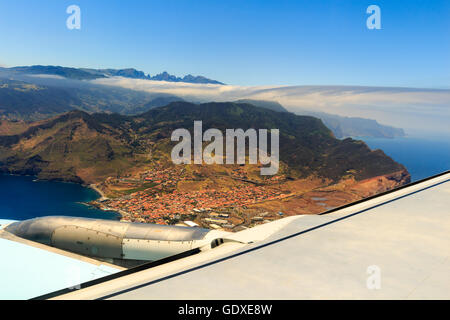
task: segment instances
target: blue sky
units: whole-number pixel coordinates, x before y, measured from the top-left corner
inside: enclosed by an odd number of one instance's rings
[[[4,1],[0,1],[0,65],[10,66],[35,64],[101,68],[106,67],[118,68],[133,67],[153,75],[165,70],[179,76],[189,73],[205,76],[231,84],[243,85],[354,85],[450,88],[450,1],[349,1],[261,1],[240,0],[176,1],[166,0],[156,1],[42,0],[38,1],[22,0]],[[81,7],[81,30],[67,30],[66,25],[66,8],[73,3]],[[367,30],[366,25],[366,7],[376,3],[381,9],[381,30]]]

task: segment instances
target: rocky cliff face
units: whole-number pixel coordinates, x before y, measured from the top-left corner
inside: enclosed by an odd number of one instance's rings
[[[345,178],[337,183],[322,180],[315,178],[304,179],[286,183],[282,188],[285,192],[289,192],[290,196],[280,201],[270,201],[253,205],[252,208],[262,210],[282,212],[286,215],[313,214],[317,214],[387,191],[400,187],[410,182],[410,176],[407,170],[401,170],[396,172],[378,176],[363,180],[358,181],[353,178]]]
[[[400,187],[411,182],[411,177],[407,169],[388,174],[367,179],[359,182],[354,185],[351,190],[359,195],[363,198],[367,197],[387,191]]]

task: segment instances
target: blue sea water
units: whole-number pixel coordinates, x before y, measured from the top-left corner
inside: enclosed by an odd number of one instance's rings
[[[121,216],[115,212],[100,210],[83,204],[83,202],[88,202],[99,198],[99,194],[95,191],[89,188],[84,187],[78,184],[46,181],[34,181],[36,177],[26,176],[0,175],[0,219],[23,220],[36,217],[57,215],[109,219],[117,219]]]
[[[446,136],[430,136],[424,135],[420,137],[412,136],[391,139],[381,138],[369,138],[361,137],[353,139],[363,140],[372,149],[381,149],[389,156],[396,161],[404,165],[408,170],[411,175],[411,180],[416,181],[446,171],[450,169],[450,137]]]

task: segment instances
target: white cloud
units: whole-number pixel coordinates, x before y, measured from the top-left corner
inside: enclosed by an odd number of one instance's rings
[[[399,88],[379,87],[337,86],[253,86],[253,87],[226,85],[178,83],[132,79],[118,77],[99,79],[92,81],[98,84],[111,85],[142,91],[168,93],[193,101],[231,101],[243,98],[247,98],[277,101],[293,112],[299,112],[303,109],[319,111],[337,114],[344,116],[355,116],[374,119],[386,124],[407,128],[412,128],[442,130],[450,132],[450,90],[444,89]]]
[[[61,76],[49,74],[26,74],[26,76],[31,77],[43,78],[54,79],[66,79],[66,78]]]

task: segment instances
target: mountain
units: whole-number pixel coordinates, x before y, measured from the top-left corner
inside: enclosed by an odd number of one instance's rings
[[[0,79],[0,118],[31,121],[45,119],[74,109],[90,112],[113,112],[130,115],[144,112],[153,107],[167,104],[173,101],[182,101],[183,99],[173,95],[143,92],[116,87],[105,86],[58,79],[39,79],[27,78],[27,82],[15,80]],[[51,85],[39,84],[51,81]]]
[[[43,115],[56,115],[71,110],[76,106],[82,107],[82,103],[80,99],[73,94],[69,94],[66,90],[59,88],[50,88],[20,81],[8,80],[0,80],[0,115],[12,119],[39,119]]]
[[[297,114],[304,115],[310,115],[321,119],[328,128],[333,131],[333,132],[337,138],[354,137],[365,137],[388,138],[402,137],[406,135],[403,129],[380,124],[375,120],[356,117],[345,117],[327,113],[319,112],[306,111],[302,112],[297,112]]]
[[[241,99],[234,102],[239,103],[244,103],[251,104],[255,106],[278,112],[288,112],[288,110],[283,107],[280,103],[273,101],[262,100],[246,99]]]
[[[44,75],[53,75],[62,77],[70,79],[81,80],[92,80],[98,78],[104,78],[107,76],[95,73],[94,73],[81,69],[65,67],[55,66],[47,66],[36,65],[32,66],[24,66],[8,68],[1,68],[6,71],[10,71],[15,73],[30,74],[35,75],[39,74]]]
[[[162,94],[154,94],[149,102],[146,103],[141,106],[134,108],[133,113],[134,114],[144,113],[145,112],[154,108],[165,106],[173,102],[182,102],[186,101],[184,99],[174,95],[168,94],[164,94],[160,93]]]
[[[77,109],[92,112],[118,112],[126,114],[133,114],[135,109],[139,108],[153,99],[153,95],[147,93],[119,88],[96,85],[87,85],[82,87],[74,86],[52,85],[53,86],[35,84],[28,82],[12,80],[4,80],[0,79],[0,117],[10,119],[33,120],[38,120],[47,118],[72,110]]]
[[[135,79],[148,79],[147,74],[146,76],[144,72],[137,70],[133,68],[129,68],[125,69],[82,69],[94,74],[98,74],[100,79],[103,76],[117,76]]]
[[[214,80],[209,79],[202,76],[199,76],[187,75],[182,78],[171,75],[166,72],[162,72],[162,73],[156,75],[152,77],[148,77],[149,80],[161,81],[176,82],[196,83],[199,84],[216,84],[223,85],[224,83]]]
[[[181,78],[171,75],[166,72],[161,73],[154,76],[147,75],[143,72],[133,68],[121,69],[103,69],[81,68],[74,68],[58,66],[50,66],[34,65],[32,66],[24,66],[8,68],[0,68],[2,71],[21,74],[42,75],[52,75],[74,80],[91,80],[103,78],[119,76],[127,78],[159,81],[180,82],[224,85],[221,82],[200,76],[187,75]]]
[[[170,152],[175,143],[170,140],[171,132],[178,128],[185,128],[192,131],[194,120],[203,120],[203,129],[216,128],[224,132],[226,128],[259,129],[279,128],[280,132],[280,173],[294,179],[312,176],[321,177],[335,181],[345,178],[352,177],[358,181],[379,176],[401,172],[401,180],[407,179],[408,174],[405,168],[388,157],[380,150],[371,151],[364,142],[351,139],[339,140],[335,138],[330,130],[317,118],[269,110],[242,103],[208,103],[199,105],[180,101],[134,116],[101,113],[91,114],[81,111],[73,111],[51,119],[28,124],[18,133],[0,136],[0,171],[13,173],[34,174],[41,178],[90,183],[98,183],[109,177],[118,177],[132,171],[143,170],[153,163],[164,163],[170,166]]]
[[[317,112],[304,110],[300,112],[295,113],[299,115],[309,115],[321,119],[325,125],[332,131],[335,136],[340,139],[348,137],[368,137],[387,138],[402,137],[406,135],[403,129],[380,124],[375,120],[356,117],[344,117],[332,114],[321,112]],[[270,110],[281,112],[290,112],[283,107],[280,103],[272,101],[245,99],[241,99],[236,101],[238,103],[247,103]]]
[[[89,180],[90,171],[95,171],[95,178],[102,177],[102,173],[113,174],[115,169],[130,166],[131,161],[128,165],[129,156],[133,154],[133,148],[127,145],[127,141],[121,141],[122,130],[117,130],[107,126],[105,122],[97,121],[93,116],[81,111],[72,111],[59,117],[32,124],[22,130],[20,134],[9,136],[2,136],[0,140],[1,160],[2,171],[36,175],[41,178],[53,180],[71,181],[81,183]],[[30,144],[26,146],[21,145],[26,140]],[[102,118],[114,117],[103,114]]]
[[[183,101],[185,100],[175,95],[161,94],[154,98],[149,102],[144,105],[142,109],[146,111],[156,107],[160,107],[165,106],[173,102]]]
[[[27,120],[38,120],[48,118],[75,109],[91,112],[114,112],[129,115],[141,113],[156,107],[164,106],[172,102],[185,100],[175,95],[163,93],[151,93],[109,86],[99,85],[76,80],[58,79],[50,79],[38,77],[23,76],[16,78],[20,80],[1,79],[2,74],[0,71],[0,118]],[[328,128],[332,130],[337,138],[362,136],[391,138],[404,135],[404,130],[380,124],[374,120],[351,117],[343,117],[326,113],[303,110],[299,114],[308,115],[320,118]],[[281,112],[289,112],[278,102],[250,99],[240,99],[235,103],[246,103],[270,110]],[[134,73],[133,69],[127,69],[129,77],[140,77],[140,72]]]

